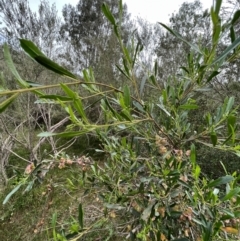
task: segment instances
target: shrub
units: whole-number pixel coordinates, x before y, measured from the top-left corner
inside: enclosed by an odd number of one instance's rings
[[[185,40],[176,32],[165,25],[161,24],[169,32],[189,45],[192,49],[188,56],[187,66],[182,66],[182,71],[180,75],[171,78],[160,87],[157,77],[157,62],[149,72],[147,81],[138,82],[136,74],[138,69],[138,56],[142,48],[141,43],[136,43],[134,38],[126,45],[122,42],[120,27],[121,22],[116,20],[111,13],[107,5],[102,6],[103,12],[113,27],[123,53],[122,66],[116,66],[126,78],[126,84],[120,88],[96,82],[91,69],[83,71],[84,80],[79,80],[76,76],[45,57],[33,43],[23,39],[20,40],[22,48],[36,61],[55,72],[68,77],[76,82],[71,83],[59,84],[66,95],[48,95],[38,92],[39,88],[30,88],[42,99],[50,99],[64,107],[71,121],[66,130],[60,133],[41,133],[40,136],[76,137],[90,132],[97,135],[101,143],[96,152],[105,152],[104,163],[94,162],[89,170],[84,170],[85,188],[89,190],[101,190],[99,196],[104,204],[104,212],[106,219],[113,223],[116,231],[121,238],[136,240],[183,240],[200,240],[205,241],[214,240],[239,239],[239,227],[240,189],[238,185],[239,176],[237,172],[229,173],[225,170],[225,175],[212,180],[201,175],[201,169],[197,162],[196,142],[220,151],[228,151],[239,155],[239,147],[236,135],[237,127],[236,123],[237,109],[234,105],[234,97],[226,97],[223,103],[217,108],[215,113],[202,113],[205,121],[196,133],[190,117],[191,111],[198,111],[197,97],[219,72],[225,62],[236,57],[239,52],[240,39],[232,39],[231,43],[218,57],[216,51],[222,35],[228,30],[234,31],[234,23],[239,16],[237,12],[231,21],[222,25],[219,13],[221,1],[217,0],[211,12],[213,30],[212,35],[212,42],[210,47],[193,45]],[[95,98],[101,110],[102,119],[100,123],[94,123],[88,119],[85,111],[84,100]],[[84,202],[79,207],[79,224],[71,235],[75,241],[84,235],[88,231],[95,228],[94,224],[85,227],[83,214]],[[88,92],[88,96],[82,96],[70,88],[71,84],[78,85]],[[154,95],[146,99],[142,98],[145,88],[152,88]],[[58,234],[54,226],[54,240],[66,240],[67,236]],[[2,110],[18,95],[12,90],[12,96],[2,106]],[[121,16],[122,7],[121,0],[119,11]],[[56,223],[55,215],[52,223]],[[25,81],[18,79],[24,85]]]

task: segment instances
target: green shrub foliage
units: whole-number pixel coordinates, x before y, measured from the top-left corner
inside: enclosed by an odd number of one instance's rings
[[[147,72],[147,78],[139,81],[137,72],[143,67],[137,58],[143,47],[134,36],[126,43],[121,36],[121,24],[122,0],[119,4],[119,19],[115,18],[106,4],[102,4],[102,11],[112,26],[122,52],[122,61],[116,67],[125,78],[125,82],[121,88],[96,81],[92,69],[83,70],[83,80],[49,59],[31,42],[24,39],[20,40],[21,46],[30,57],[40,64],[53,71],[70,79],[70,83],[56,85],[62,89],[62,95],[46,95],[43,90],[57,86],[29,87],[28,83],[20,77],[12,62],[6,45],[4,50],[7,63],[22,89],[9,91],[1,89],[1,95],[8,96],[0,105],[0,111],[4,111],[21,93],[32,91],[39,97],[38,103],[48,100],[62,106],[71,120],[65,131],[58,133],[44,132],[38,136],[78,137],[82,135],[94,134],[98,138],[100,146],[94,151],[104,153],[102,162],[96,160],[87,168],[83,168],[85,189],[89,191],[95,190],[99,192],[99,199],[103,202],[105,218],[115,226],[115,231],[122,239],[137,240],[183,241],[192,240],[204,241],[217,240],[239,240],[240,192],[238,171],[229,173],[221,161],[218,167],[226,171],[224,176],[208,179],[201,171],[198,161],[199,156],[197,152],[199,146],[209,148],[215,151],[230,152],[239,157],[240,149],[237,121],[238,107],[234,102],[234,97],[227,97],[211,114],[199,106],[199,96],[209,90],[210,83],[224,69],[224,65],[239,56],[240,37],[236,38],[234,34],[234,25],[240,16],[239,11],[234,14],[233,19],[223,22],[219,14],[222,0],[216,0],[210,11],[212,26],[212,35],[211,44],[205,45],[190,43],[176,31],[161,23],[162,27],[171,34],[185,43],[190,49],[187,59],[187,66],[181,66],[179,74],[168,79],[163,85],[159,83],[157,61]],[[78,225],[74,224],[74,232],[70,231],[69,235],[58,233],[55,228],[57,216],[55,214],[52,221],[54,240],[77,240],[90,230],[98,227],[98,219],[95,224],[85,227],[84,216],[84,204],[80,204],[78,212]],[[99,113],[98,121],[94,122],[88,118],[87,111],[90,107],[86,103],[97,106]],[[218,45],[222,37],[230,32],[230,43],[222,52],[218,52]],[[19,183],[6,198],[4,204],[20,188]],[[202,121],[200,126],[194,122],[194,114],[201,117]],[[73,90],[72,85],[79,86],[80,91]],[[203,161],[211,161],[207,155]],[[143,95],[147,89],[150,96]]]

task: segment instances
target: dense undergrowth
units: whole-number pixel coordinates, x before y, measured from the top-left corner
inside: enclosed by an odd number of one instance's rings
[[[125,45],[121,37],[121,23],[122,1],[119,6],[119,20],[114,18],[107,5],[102,5],[102,11],[112,25],[123,54],[122,64],[116,67],[126,77],[126,83],[120,88],[97,82],[91,69],[83,70],[83,80],[51,61],[30,41],[21,38],[20,43],[25,52],[38,63],[59,74],[67,77],[73,82],[58,84],[62,89],[63,95],[46,94],[42,91],[50,86],[30,87],[26,81],[22,80],[14,67],[6,45],[4,49],[8,64],[22,89],[9,91],[4,89],[0,94],[11,95],[1,105],[1,111],[5,110],[20,93],[31,91],[39,97],[38,104],[50,101],[61,106],[69,116],[70,122],[63,132],[43,132],[37,136],[69,138],[85,136],[89,137],[93,136],[98,143],[92,150],[74,157],[72,153],[61,153],[57,156],[44,158],[40,163],[36,162],[30,163],[25,170],[9,182],[7,189],[9,195],[3,196],[2,224],[4,233],[9,226],[14,227],[5,240],[10,240],[10,236],[17,240],[139,240],[182,241],[239,240],[240,194],[238,170],[227,170],[223,162],[217,163],[216,168],[224,170],[224,176],[207,175],[200,169],[206,164],[198,161],[211,159],[210,155],[201,159],[198,155],[205,152],[200,149],[205,147],[220,153],[231,153],[239,157],[238,108],[234,101],[234,97],[227,97],[210,113],[198,108],[198,96],[212,89],[208,86],[220,72],[224,70],[224,64],[232,61],[238,57],[240,39],[234,36],[234,25],[240,16],[238,10],[231,19],[223,24],[219,15],[221,1],[217,0],[210,11],[212,22],[212,42],[207,46],[190,44],[176,32],[163,24],[161,26],[191,47],[186,66],[180,66],[182,71],[176,76],[171,77],[161,85],[159,84],[157,62],[149,69],[147,78],[141,81],[137,80],[137,68],[143,67],[137,60],[143,46],[134,37]],[[97,104],[100,112],[97,122],[91,121],[86,112],[86,103]],[[226,32],[230,32],[231,41],[226,49],[219,53],[218,44]],[[201,116],[203,121],[196,127],[193,117],[193,112]],[[26,228],[23,233],[17,225],[17,220],[24,222],[26,217]],[[79,86],[79,92],[69,86]],[[153,93],[145,98],[144,93]],[[93,159],[91,153],[96,153]]]

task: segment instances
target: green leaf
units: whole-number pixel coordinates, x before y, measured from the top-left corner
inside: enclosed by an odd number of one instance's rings
[[[35,181],[33,180],[29,182],[26,188],[23,192],[23,194],[30,191],[30,189],[31,191]]]
[[[234,49],[240,44],[240,37],[238,38],[229,46],[224,50],[222,54],[215,59],[212,63],[212,65],[213,65],[221,61]]]
[[[157,76],[158,70],[158,64],[157,59],[154,64],[154,75]]]
[[[71,97],[56,95],[43,95],[38,98],[43,99],[47,99],[54,100],[59,101],[57,100],[64,101],[70,101],[73,99]]]
[[[41,56],[37,56],[35,59],[38,63],[50,70],[56,73],[61,75],[71,77],[69,78],[77,79],[77,77],[70,72],[59,65],[53,61],[49,59],[46,57]]]
[[[131,79],[121,68],[117,65],[116,64],[117,69],[128,79],[131,80]]]
[[[232,108],[234,104],[235,98],[234,97],[230,97],[228,101],[227,106],[225,112],[225,114],[228,114]]]
[[[8,46],[6,45],[8,44],[4,44],[4,57],[9,68],[16,79],[21,87],[28,88],[29,86],[29,84],[21,78],[21,77],[16,69],[11,57]]]
[[[72,98],[73,104],[74,107],[85,122],[88,123],[88,120],[85,113],[82,101],[81,102],[81,97],[73,91],[66,85],[64,84],[60,84],[62,88],[69,97]]]
[[[231,21],[231,24],[234,25],[240,17],[240,10],[237,10],[234,14],[234,15]]]
[[[125,85],[123,91],[124,98],[124,102],[127,107],[130,107],[131,103],[130,89],[129,89],[128,85]]]
[[[208,83],[209,82],[216,76],[221,72],[215,71],[213,71],[208,78],[206,82]]]
[[[219,186],[225,184],[226,184],[232,181],[233,179],[234,181],[234,177],[229,175],[225,175],[227,176],[221,177],[211,182],[207,185],[208,188],[213,187]]]
[[[138,41],[135,51],[134,56],[132,62],[132,69],[134,67],[136,60],[136,59],[138,52],[140,52],[142,46]]]
[[[217,15],[218,15],[221,7],[222,1],[223,0],[217,0],[213,1],[215,2],[215,7],[214,11],[216,14]]]
[[[230,34],[231,42],[233,43],[234,42],[236,38],[234,29],[232,26],[230,29]]]
[[[83,223],[83,218],[84,214],[82,206],[82,205],[80,202],[78,209],[78,221],[81,228],[82,230],[84,226]]]
[[[233,134],[232,131],[232,129],[233,131],[236,123],[236,116],[231,115],[230,114],[227,118],[228,133],[229,134]]]
[[[67,76],[71,78],[77,79],[75,75],[74,75],[70,72],[59,65],[45,56],[38,48],[34,43],[28,40],[22,39],[20,39],[20,43],[22,48],[24,49],[26,53],[28,53],[31,58],[32,58],[40,64],[54,72],[61,75]]]
[[[145,111],[143,107],[139,102],[135,101],[133,101],[133,105],[137,108],[138,111],[145,113]]]
[[[13,194],[16,193],[23,184],[24,183],[21,183],[17,185],[5,198],[3,202],[3,205],[7,203]]]
[[[179,106],[180,109],[187,110],[191,110],[198,109],[198,105],[194,104],[186,104]]]
[[[195,179],[198,179],[201,172],[201,169],[199,165],[196,165],[194,172],[194,175]]]
[[[112,25],[116,26],[115,20],[107,4],[103,3],[102,7],[102,11],[107,18],[111,23]]]
[[[163,23],[159,23],[159,24],[169,31],[169,32],[179,39],[186,43],[187,44],[193,49],[198,52],[198,53],[203,54],[198,47],[199,46],[195,46],[197,45],[191,43],[186,40],[177,32],[170,28],[164,24]]]
[[[53,230],[56,226],[57,214],[56,212],[55,212],[52,217],[52,224]]]
[[[188,74],[189,74],[189,71],[186,67],[182,66],[179,68],[182,69]]]
[[[20,39],[20,44],[21,46],[25,51],[27,53],[34,59],[39,56],[46,57],[33,42],[29,40],[24,39]]]
[[[158,86],[157,85],[156,79],[154,75],[151,75],[149,78],[154,86]]]
[[[0,113],[4,112],[7,108],[16,98],[19,94],[17,93],[15,94],[14,94],[7,99],[0,103]]]
[[[26,80],[26,81],[29,85],[29,87],[39,87],[44,85],[40,84],[30,81]]]
[[[240,187],[238,187],[232,190],[220,200],[224,201],[229,200],[234,196],[235,196],[240,193]]]
[[[217,136],[215,132],[212,132],[210,135],[210,136],[213,146],[216,146],[217,142],[218,138],[217,140]]]

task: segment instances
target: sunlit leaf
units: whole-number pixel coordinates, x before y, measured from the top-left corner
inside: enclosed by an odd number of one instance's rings
[[[238,229],[231,227],[221,227],[221,230],[228,233],[232,234],[236,234],[236,236],[239,232]]]

